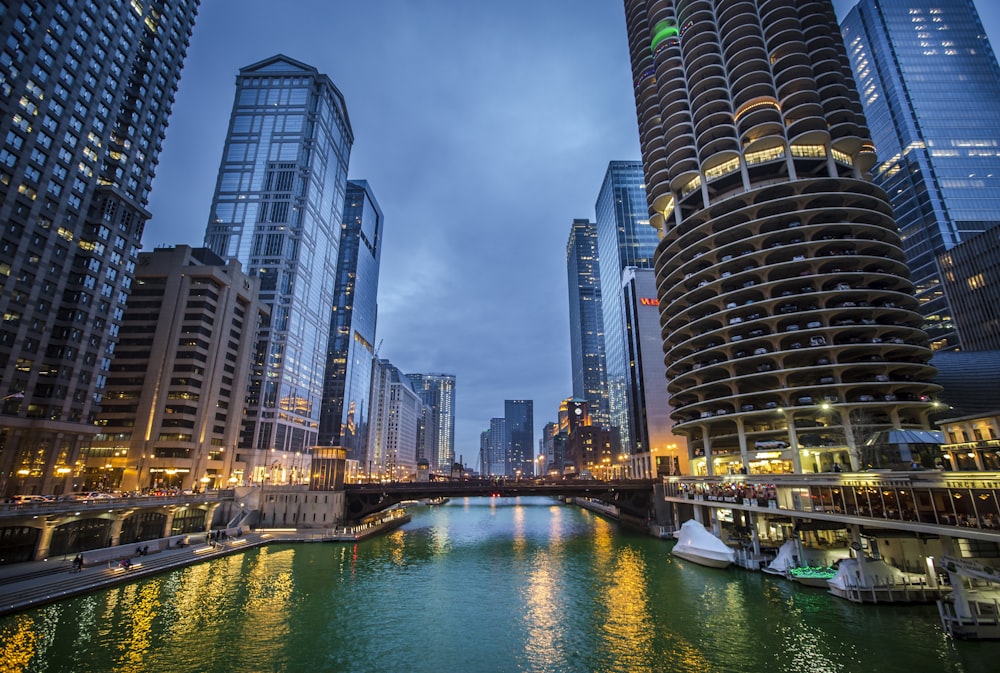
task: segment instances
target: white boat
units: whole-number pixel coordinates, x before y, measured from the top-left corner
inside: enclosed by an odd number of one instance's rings
[[[682,525],[678,536],[678,540],[671,552],[675,556],[704,566],[718,568],[725,568],[735,561],[735,552],[695,520],[689,520]]]
[[[778,553],[773,561],[761,569],[765,573],[787,577],[789,570],[797,565],[797,541],[793,539],[789,539],[784,542],[779,549]]]
[[[859,603],[906,602],[904,603],[932,602],[940,598],[948,590],[924,575],[904,572],[889,565],[880,559],[865,558],[863,567],[856,557],[839,561],[837,574],[828,581],[829,593]]]

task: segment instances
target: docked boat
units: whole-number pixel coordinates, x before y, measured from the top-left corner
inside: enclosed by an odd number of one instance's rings
[[[789,570],[797,565],[797,560],[796,556],[797,548],[797,541],[793,539],[788,539],[781,545],[775,558],[766,566],[762,567],[762,571],[766,573],[783,577],[787,577]]]
[[[735,552],[695,520],[689,520],[682,525],[678,536],[678,540],[671,552],[675,556],[704,566],[718,568],[726,568],[735,561]]]
[[[1000,639],[1000,573],[993,567],[972,560],[945,556],[941,560],[942,567],[949,573],[953,593],[937,601],[943,629],[952,638],[976,640],[989,639],[993,640]]]
[[[798,566],[789,569],[789,577],[794,581],[807,586],[828,589],[828,581],[834,578],[839,570],[831,566]]]
[[[924,575],[904,572],[889,565],[880,559],[865,558],[863,563],[856,557],[840,561],[836,575],[827,582],[830,594],[858,603],[915,603],[934,602],[947,592],[947,588],[939,585],[934,578],[929,579]]]

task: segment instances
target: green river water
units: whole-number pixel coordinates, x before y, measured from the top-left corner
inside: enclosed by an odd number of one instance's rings
[[[942,634],[935,606],[858,606],[817,590],[759,573],[704,568],[669,556],[670,542],[630,533],[592,513],[545,498],[481,499],[454,500],[441,508],[413,507],[413,521],[385,536],[350,545],[332,543],[279,545],[252,550],[0,619],[0,672],[76,673],[355,672],[388,673],[801,672],[993,673],[1000,670],[1000,643],[952,642]]]

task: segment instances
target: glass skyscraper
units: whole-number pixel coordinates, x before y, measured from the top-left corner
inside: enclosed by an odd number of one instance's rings
[[[102,429],[96,424],[137,264],[144,226],[150,215],[145,208],[198,7],[198,0],[42,2],[12,1],[0,2],[0,237],[0,381],[0,496],[15,493],[61,493],[102,477],[104,482],[119,480],[121,471],[85,474],[88,443]]]
[[[367,181],[348,181],[337,268],[337,276],[331,320],[319,438],[319,444],[325,446],[339,445],[347,449],[348,458],[363,461],[366,450],[369,414],[369,401],[377,317],[377,298],[383,219],[382,212]]]
[[[628,454],[644,449],[635,446],[629,402],[630,382],[622,275],[626,267],[651,268],[658,239],[657,233],[649,224],[642,163],[635,161],[612,161],[609,165],[595,206],[604,334],[606,373],[608,392],[608,410],[610,425],[619,428],[622,449]]]
[[[424,425],[421,446],[424,454],[417,457],[428,460],[430,468],[450,473],[455,458],[454,441],[454,431],[455,417],[454,412],[455,376],[448,374],[426,374],[412,373],[406,375],[427,408],[427,415]]]
[[[246,420],[239,445],[255,481],[269,479],[271,483],[302,479],[308,469],[308,451],[317,441],[341,227],[348,163],[353,137],[343,97],[329,78],[312,67],[279,54],[241,69],[206,235],[206,246],[225,258],[239,259],[247,273],[261,278],[261,298],[271,309],[270,323],[262,332],[247,399]]]
[[[518,476],[525,477],[534,475],[533,400],[505,400],[505,420],[507,441],[506,462],[506,475],[514,477]]]
[[[843,36],[880,161],[873,171],[874,181],[888,192],[900,231],[926,330],[935,349],[963,347],[961,325],[955,324],[935,258],[971,236],[1000,224],[1000,70],[972,0],[861,0],[841,23]]]
[[[595,423],[604,426],[609,425],[607,380],[605,374],[604,334],[597,246],[597,228],[595,223],[585,219],[575,219],[572,224],[566,252],[568,277],[572,380],[574,397],[587,400]]]

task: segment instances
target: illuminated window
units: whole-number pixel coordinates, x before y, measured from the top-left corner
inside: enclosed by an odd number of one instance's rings
[[[705,171],[705,178],[709,180],[735,172],[739,169],[739,158],[735,158],[718,165]]]
[[[753,165],[782,158],[786,155],[783,147],[775,147],[745,154],[745,158],[748,165]]]
[[[691,180],[682,188],[681,193],[682,197],[687,195],[700,188],[701,184],[701,176],[696,176]]]
[[[825,158],[827,155],[827,148],[823,145],[813,145],[791,144],[791,153],[793,157]]]
[[[967,283],[970,290],[975,290],[980,289],[985,286],[985,281],[982,273],[979,273],[972,276],[967,279]]]

